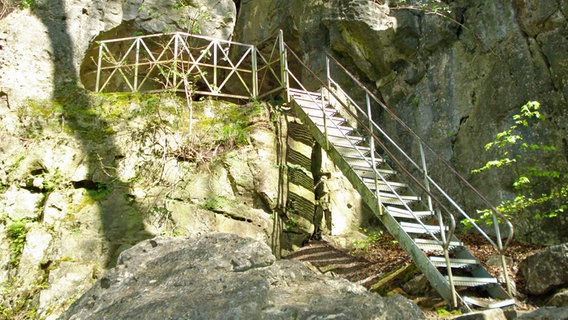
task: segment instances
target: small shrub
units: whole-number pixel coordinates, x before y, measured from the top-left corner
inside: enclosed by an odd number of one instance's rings
[[[12,267],[16,268],[19,266],[20,258],[24,248],[26,236],[28,232],[27,225],[28,220],[24,219],[20,220],[16,220],[11,223],[7,226],[6,231],[9,241],[10,254],[10,258],[9,262]]]

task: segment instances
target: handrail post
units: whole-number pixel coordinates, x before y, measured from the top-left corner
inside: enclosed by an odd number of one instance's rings
[[[453,276],[451,262],[449,255],[449,250],[448,250],[451,239],[447,238],[446,232],[445,230],[445,226],[443,222],[441,211],[438,208],[436,211],[438,218],[439,224],[441,231],[441,237],[443,244],[443,248],[449,284],[451,290],[452,306],[453,308],[457,308],[457,293],[455,289]]]
[[[321,91],[321,106],[323,118],[324,131],[325,139],[326,143],[325,148],[326,151],[329,151],[330,148],[329,143],[328,129],[327,122],[327,117],[325,112],[325,108],[324,101],[325,101],[324,94],[324,89],[322,86]]]
[[[331,89],[331,78],[330,61],[329,57],[326,53],[326,71],[327,87]]]
[[[257,52],[256,49],[253,45],[251,52],[251,57],[252,67],[251,65],[252,71],[251,69],[252,77],[252,95],[253,99],[257,99],[259,95],[258,78]]]
[[[369,143],[371,159],[371,167],[373,171],[374,175],[375,191],[379,209],[379,216],[384,214],[380,193],[379,183],[378,179],[378,174],[375,166],[376,162],[375,155],[375,143],[373,135],[372,116],[372,111],[370,99],[370,95],[366,94],[366,98],[367,116],[369,121],[368,126],[369,131],[370,129]],[[328,76],[328,83],[330,79],[329,74],[329,59],[326,57]]]
[[[174,52],[173,79],[173,85],[175,89],[177,86],[177,71],[178,73],[177,61],[179,53],[179,41],[180,37],[178,33],[176,33],[172,36],[174,36]],[[185,80],[186,75],[184,74],[183,76]],[[165,79],[167,84],[168,80],[169,79]]]
[[[283,31],[281,28],[279,31],[278,38],[280,58],[281,75],[280,73],[282,84],[286,92],[286,102],[290,102],[289,89],[288,73],[287,56],[287,51],[285,46],[284,39]]]
[[[492,212],[494,228],[495,230],[496,238],[499,254],[501,260],[501,264],[503,269],[503,274],[507,289],[508,294],[512,296],[513,296],[513,294],[508,273],[508,267],[505,256],[504,255],[504,250],[501,237],[500,228],[499,228],[497,215],[493,212]]]
[[[422,164],[424,173],[424,181],[426,189],[428,193],[428,197],[427,199],[428,203],[428,207],[431,212],[433,211],[432,199],[429,193],[430,193],[430,185],[428,177],[428,173],[424,149],[422,143],[419,142],[420,151]]]
[[[97,66],[96,85],[95,92],[99,92],[100,88],[100,82],[102,63],[103,49],[105,45],[105,43],[103,42],[101,42],[99,48],[98,64]]]
[[[143,40],[140,38],[138,38],[134,41],[136,41],[135,63],[134,78],[134,84],[133,89],[134,87],[134,92],[138,92],[138,80],[139,58],[140,46],[140,42]]]
[[[217,81],[218,75],[217,65],[218,59],[218,51],[219,43],[216,41],[214,41],[213,44],[214,49],[213,52],[213,82],[214,88],[213,88],[216,92],[218,89],[218,79]]]

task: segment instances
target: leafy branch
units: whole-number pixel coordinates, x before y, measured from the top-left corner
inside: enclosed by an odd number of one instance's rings
[[[470,171],[474,174],[479,174],[488,170],[514,166],[515,172],[515,179],[512,186],[516,193],[515,199],[505,200],[496,208],[501,212],[510,217],[528,209],[534,219],[553,218],[568,210],[568,183],[566,182],[567,172],[558,170],[545,163],[534,164],[525,159],[522,154],[528,155],[538,152],[538,158],[542,159],[546,153],[556,151],[555,146],[525,142],[522,130],[529,129],[540,121],[546,120],[540,111],[540,103],[536,101],[531,101],[520,107],[520,113],[513,116],[514,124],[509,128],[497,134],[494,140],[485,145],[485,151],[495,150],[500,154],[498,158],[486,162],[484,166]],[[480,220],[490,224],[491,214],[489,210],[481,210]],[[515,155],[512,155],[513,151],[517,151]]]

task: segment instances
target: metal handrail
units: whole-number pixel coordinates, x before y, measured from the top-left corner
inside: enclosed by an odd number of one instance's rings
[[[374,130],[378,130],[382,134],[399,150],[403,156],[407,158],[414,167],[425,175],[430,184],[434,185],[437,190],[445,197],[460,214],[471,223],[474,227],[498,252],[501,257],[501,262],[508,293],[512,294],[511,286],[508,274],[508,269],[506,261],[504,257],[504,252],[514,235],[514,228],[511,222],[498,210],[470,183],[460,174],[442,157],[436,152],[418,135],[383,103],[363,84],[331,55],[327,52],[326,56],[330,59],[361,88],[365,91],[365,94],[371,97],[377,103],[400,125],[418,141],[421,147],[427,148],[446,169],[470,190],[492,211],[493,217],[493,223],[496,239],[495,243],[491,238],[463,209],[419,166],[399,147],[397,143],[393,140],[371,119],[365,119],[361,120],[359,116],[355,115],[354,116],[358,123],[365,127],[366,120],[373,124],[373,128],[365,128],[371,135],[375,135]],[[503,220],[508,230],[508,234],[505,243],[503,243],[501,232],[498,222],[499,218]],[[366,115],[358,105],[354,103],[360,113]],[[391,160],[396,160],[396,157],[391,156]],[[347,107],[346,112],[351,112]],[[388,149],[383,148],[383,150],[388,152]]]
[[[493,214],[499,216],[505,223],[509,229],[509,233],[506,241],[503,247],[507,247],[513,237],[514,231],[512,223],[483,196],[479,190],[478,190],[460,174],[442,157],[436,152],[418,135],[383,103],[363,84],[350,72],[335,59],[335,58],[328,53],[325,55],[332,60],[339,67],[360,87],[392,117],[397,123],[401,125],[424,147],[437,157],[436,160],[441,162],[446,168],[472,191],[476,194],[483,203],[492,210]],[[461,214],[467,219],[473,223],[477,230],[486,235],[480,227],[462,210]],[[486,237],[497,249],[501,249],[490,238]],[[376,129],[380,129],[380,128],[371,118],[371,121]],[[422,170],[413,160],[412,163],[417,169]],[[442,189],[429,177],[430,181],[435,184],[440,191]],[[405,152],[400,149],[406,157],[407,156]],[[382,131],[386,137],[386,132]],[[365,124],[362,120],[361,124]]]
[[[337,100],[345,111],[351,115],[355,120],[370,136],[374,137],[383,150],[389,155],[390,159],[398,165],[404,173],[409,178],[432,199],[443,208],[445,213],[450,216],[452,228],[450,232],[452,236],[455,230],[455,220],[449,210],[430,192],[429,187],[422,184],[406,169],[380,140],[376,135],[375,130],[380,132],[403,154],[418,171],[423,173],[428,185],[432,184],[453,207],[479,231],[486,240],[497,249],[501,257],[502,267],[507,287],[507,291],[511,294],[511,287],[508,275],[508,269],[504,255],[504,250],[512,239],[514,231],[513,227],[510,221],[491,204],[486,198],[452,167],[409,127],[388,108],[369,90],[335,59],[328,54],[329,57],[349,75],[365,92],[367,96],[369,96],[391,115],[400,124],[420,142],[421,147],[425,147],[430,151],[435,154],[440,161],[448,168],[450,172],[459,178],[461,182],[465,183],[493,212],[495,233],[496,233],[497,242],[495,243],[483,229],[477,225],[467,213],[427,174],[426,170],[417,165],[415,161],[391,138],[371,118],[363,119],[358,115],[353,113],[331,89],[330,84],[335,81],[330,77],[326,83],[319,78],[310,68],[306,66],[300,58],[288,47],[289,52],[291,52],[301,66],[311,74],[322,86],[327,88],[330,92]],[[497,217],[498,216],[504,220],[509,232],[507,239],[503,244]],[[343,92],[344,97],[348,98],[357,111],[366,116],[361,107],[347,94]],[[444,248],[445,252],[449,246],[451,241],[451,236],[443,240]],[[365,123],[367,121],[373,125],[369,128]]]

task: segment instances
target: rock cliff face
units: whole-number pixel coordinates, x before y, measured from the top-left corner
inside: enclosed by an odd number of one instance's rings
[[[91,290],[73,304],[59,319],[155,319],[159,318],[186,319],[294,319],[424,319],[423,314],[415,304],[399,295],[383,298],[345,280],[316,275],[299,261],[285,260],[276,261],[268,246],[260,242],[228,234],[210,234],[176,239],[157,238],[145,241],[121,254],[118,265],[103,278],[96,282]]]
[[[563,172],[568,163],[567,120],[567,62],[566,51],[568,47],[566,18],[568,14],[566,1],[533,1],[529,0],[480,2],[462,1],[449,1],[450,13],[444,14],[415,7],[387,7],[367,0],[300,1],[274,0],[268,1],[250,0],[242,1],[235,33],[239,41],[254,42],[263,39],[280,29],[284,30],[286,42],[316,71],[323,73],[324,66],[323,53],[327,49],[377,93],[396,114],[477,187],[494,203],[514,198],[512,174],[506,170],[498,174],[469,175],[470,170],[480,167],[496,155],[483,151],[483,146],[494,139],[495,134],[508,128],[512,123],[512,116],[529,100],[539,100],[548,120],[526,134],[526,142],[556,146],[556,153],[534,155],[522,154],[526,159],[532,158],[532,163],[542,163],[541,156],[553,168]],[[518,239],[544,243],[559,243],[567,241],[566,227],[567,221],[565,215],[556,219],[535,221],[523,218],[516,221]],[[462,194],[435,163],[431,163],[430,172],[445,184],[453,196]],[[376,120],[395,136],[401,132],[378,115]],[[418,154],[418,145],[406,141],[406,149]]]
[[[73,104],[78,110],[64,112],[56,102],[30,102],[18,108],[21,117],[9,110],[1,115],[7,127],[0,129],[0,285],[3,291],[0,301],[1,311],[35,309],[41,317],[52,318],[62,312],[69,303],[89,288],[93,281],[115,264],[119,253],[144,239],[158,235],[177,236],[198,233],[229,232],[271,243],[273,228],[269,201],[276,198],[279,174],[276,167],[275,136],[270,126],[266,109],[260,105],[237,106],[209,101],[194,104],[194,136],[189,135],[187,126],[188,112],[184,103],[171,96],[120,95],[88,96],[90,101],[88,105]],[[238,147],[231,146],[235,137],[225,133],[235,120],[249,123],[251,114],[256,114],[254,124],[237,128],[246,132],[247,143]],[[213,116],[228,122],[212,121]],[[211,164],[213,154],[219,157]],[[227,112],[233,112],[229,121]]]
[[[94,40],[151,33],[182,31],[188,31],[226,39],[232,36],[237,11],[232,0],[158,1],[140,1],[136,0],[122,1],[77,1],[57,0],[55,1],[36,1],[33,10],[15,11],[0,21],[1,30],[0,37],[0,90],[14,106],[27,99],[51,99],[55,94],[61,94],[61,87],[79,82],[81,65],[85,59],[90,65],[89,48],[95,45]],[[86,74],[90,71],[87,66]]]

